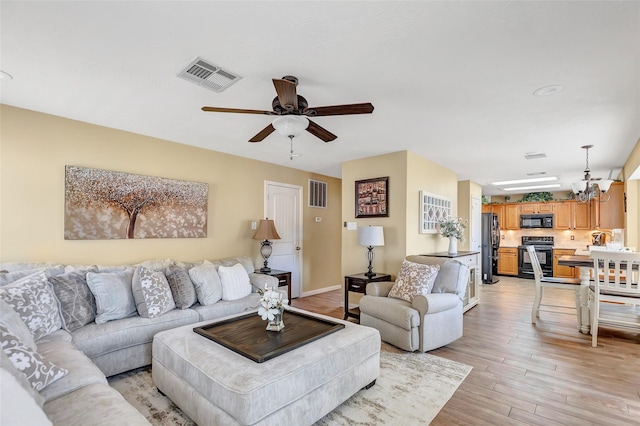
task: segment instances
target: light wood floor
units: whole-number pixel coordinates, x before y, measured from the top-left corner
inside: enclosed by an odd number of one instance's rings
[[[577,332],[576,316],[542,312],[537,324],[531,324],[530,315],[534,289],[533,281],[500,276],[500,281],[492,285],[482,285],[480,289],[480,303],[464,314],[464,337],[445,347],[429,353],[473,366],[472,371],[431,424],[440,425],[640,425],[640,335],[633,332],[623,332],[600,328],[598,348],[591,348],[591,336]],[[338,318],[343,318],[342,289],[295,300],[293,306]],[[553,298],[555,304],[574,306],[574,292],[546,288],[543,301]]]

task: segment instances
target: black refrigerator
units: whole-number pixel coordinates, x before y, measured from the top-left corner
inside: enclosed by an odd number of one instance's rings
[[[500,242],[500,230],[498,216],[493,213],[482,213],[481,231],[482,273],[482,282],[485,284],[493,284],[499,281],[495,275],[497,274],[498,250]]]

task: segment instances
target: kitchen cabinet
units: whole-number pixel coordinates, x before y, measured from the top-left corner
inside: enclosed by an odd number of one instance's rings
[[[554,208],[554,229],[563,230],[587,230],[591,229],[590,222],[590,218],[589,203],[579,203],[575,201],[566,201],[562,202],[556,202]]]
[[[495,205],[491,205],[491,212],[497,215],[498,219],[498,222],[501,228],[504,229],[504,204],[493,204]]]
[[[489,204],[483,204],[482,207],[482,213],[492,213],[492,206]]]
[[[613,182],[607,193],[610,197],[606,202],[594,201],[591,202],[591,224],[593,228],[604,229],[619,229],[624,228],[625,196],[623,182]]]
[[[554,207],[555,203],[524,203],[520,205],[520,214],[533,214],[550,213],[554,213]]]
[[[504,204],[504,221],[500,225],[501,229],[512,230],[520,230],[520,205],[516,204]]]
[[[498,252],[498,271],[497,271],[499,275],[505,275],[518,276],[518,251],[517,247],[499,247]]]
[[[579,277],[579,268],[561,265],[558,264],[558,260],[561,256],[566,255],[575,255],[575,249],[553,249],[553,277],[564,278],[574,278]]]

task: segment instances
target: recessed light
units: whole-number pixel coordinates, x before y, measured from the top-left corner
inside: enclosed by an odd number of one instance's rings
[[[560,92],[563,88],[563,86],[559,85],[551,85],[549,86],[541,87],[533,92],[533,95],[538,96],[546,96],[554,94]]]
[[[11,75],[5,72],[0,70],[0,79],[12,80],[14,78]]]
[[[559,184],[549,184],[547,185],[537,185],[520,187],[504,188],[503,189],[503,190],[508,191],[519,191],[524,190],[539,189],[558,188],[562,186]]]
[[[557,180],[557,177],[553,176],[548,176],[550,177],[545,177],[531,178],[515,180],[504,181],[496,182],[492,182],[492,184],[497,185],[503,186],[504,185],[508,185],[526,183],[544,182]]]

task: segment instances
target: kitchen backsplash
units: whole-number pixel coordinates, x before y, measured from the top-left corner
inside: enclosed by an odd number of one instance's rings
[[[578,250],[588,250],[588,246],[592,244],[592,230],[587,231],[581,230],[564,230],[542,229],[529,229],[525,230],[501,230],[501,235],[500,246],[505,247],[516,247],[521,245],[521,236],[554,236],[554,247],[559,248],[574,248]],[[571,240],[572,235],[574,239]]]

